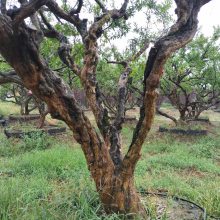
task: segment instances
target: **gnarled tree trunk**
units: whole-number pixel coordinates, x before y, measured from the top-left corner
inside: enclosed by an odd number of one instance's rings
[[[132,142],[124,158],[122,156],[120,151],[115,151],[117,155],[110,154],[112,145],[110,140],[111,134],[111,130],[108,121],[106,124],[106,110],[102,108],[95,76],[96,72],[97,58],[97,40],[100,35],[100,29],[104,24],[112,19],[123,17],[128,1],[125,1],[121,9],[109,11],[104,10],[104,6],[100,3],[99,4],[104,12],[103,16],[93,24],[88,32],[82,30],[82,24],[77,16],[66,14],[62,9],[58,9],[57,3],[51,0],[45,1],[37,0],[25,5],[16,15],[11,18],[3,14],[0,15],[0,52],[5,59],[14,69],[22,81],[26,88],[30,89],[35,96],[39,98],[47,104],[49,112],[53,117],[64,121],[72,131],[75,139],[81,146],[85,156],[91,175],[95,182],[97,191],[107,213],[113,212],[126,214],[133,213],[144,215],[145,211],[140,201],[140,197],[136,191],[134,184],[134,173],[135,167],[141,155],[141,151],[142,145],[152,125],[155,112],[155,103],[157,96],[156,90],[159,85],[160,78],[163,73],[163,67],[167,59],[173,52],[186,44],[192,39],[196,32],[198,23],[197,18],[199,8],[209,0],[176,0],[178,21],[171,28],[170,32],[165,36],[159,39],[151,50],[148,59],[144,75],[144,99],[140,114],[141,115],[133,136]],[[102,135],[98,134],[82,110],[78,105],[71,90],[55,72],[50,69],[45,61],[39,54],[39,33],[28,28],[23,21],[24,18],[31,15],[40,7],[45,4],[53,12],[58,16],[76,25],[77,29],[83,36],[83,41],[85,45],[85,53],[84,66],[82,70],[78,70],[74,63],[68,63],[78,74],[85,89],[88,101],[93,112],[99,129]],[[122,158],[119,160],[115,158]]]

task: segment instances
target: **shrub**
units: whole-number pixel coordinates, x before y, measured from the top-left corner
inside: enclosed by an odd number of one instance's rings
[[[28,151],[31,150],[42,150],[47,149],[50,145],[52,140],[45,133],[39,132],[35,132],[37,133],[28,134],[30,135],[25,135],[23,140],[22,147],[23,149]]]

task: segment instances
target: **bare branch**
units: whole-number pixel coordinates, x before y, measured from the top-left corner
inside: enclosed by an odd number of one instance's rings
[[[51,0],[49,0],[48,2],[47,0],[46,6],[49,8],[51,12],[60,18],[61,18],[69,22],[74,25],[79,32],[82,37],[84,38],[86,36],[87,32],[87,19],[79,20],[81,19],[77,16],[73,14],[67,13],[62,9],[59,6],[55,1]]]
[[[130,62],[131,62],[139,58],[149,45],[149,42],[146,42],[142,48],[135,54],[125,61],[109,61],[106,59],[108,64],[109,63],[114,64],[118,64],[123,65],[124,69],[120,76],[118,83],[117,107],[117,110],[115,119],[110,129],[111,138],[110,139],[111,144],[110,147],[110,154],[113,161],[116,166],[120,166],[122,161],[121,150],[121,139],[120,135],[122,127],[123,122],[124,124],[125,117],[125,113],[127,109],[125,106],[127,101],[128,95],[127,97],[128,91],[128,80],[129,76],[132,71],[131,67],[129,66]]]
[[[102,10],[102,12],[107,12],[107,8],[105,8],[105,7],[102,3],[101,1],[97,0],[94,1],[99,5],[99,6]]]
[[[124,61],[109,61],[109,60],[105,58],[106,62],[110,64],[117,64],[121,65],[125,68],[128,66],[128,62]]]
[[[6,12],[6,4],[7,0],[1,0],[0,4],[1,2],[1,12],[2,14],[6,14],[7,10]]]
[[[58,49],[58,54],[62,62],[67,66],[77,75],[81,74],[80,73],[80,69],[75,63],[71,55],[71,46],[66,36],[65,36],[57,31],[47,20],[42,11],[38,12],[40,13],[42,20],[49,30],[49,32],[45,31],[44,30],[45,35],[51,37],[55,38],[60,42],[60,46]]]
[[[20,23],[26,18],[34,14],[39,8],[45,4],[48,0],[33,0],[28,3],[22,4],[22,5],[15,13],[15,17],[13,19],[13,25],[16,26],[20,24],[18,23]]]
[[[125,68],[129,66],[128,65],[130,64],[130,62],[137,60],[146,50],[149,46],[149,41],[147,40],[137,53],[133,55],[129,58],[127,60],[121,61],[109,61],[109,60],[105,58],[105,61],[106,59],[107,63],[112,64],[117,64],[121,65]]]
[[[143,91],[142,91],[138,88],[130,84],[129,85],[129,89],[131,89],[133,91],[138,93],[139,95],[143,97],[144,93],[143,95]]]
[[[98,18],[96,18],[95,22],[91,26],[88,33],[84,39],[85,50],[84,65],[81,72],[81,81],[85,89],[87,98],[92,111],[95,117],[98,126],[105,140],[107,145],[109,144],[109,140],[108,136],[109,128],[108,111],[104,108],[102,104],[103,102],[102,97],[96,78],[96,69],[98,60],[97,47],[97,42],[98,38],[102,35],[103,31],[102,29],[104,25],[113,19],[118,19],[124,16],[124,10],[121,11],[113,9],[115,10],[108,11]],[[123,9],[126,9],[126,3],[123,7]]]
[[[111,130],[111,138],[110,154],[113,161],[116,166],[121,165],[122,158],[121,155],[121,145],[120,134],[125,117],[125,113],[126,109],[125,106],[127,99],[126,101],[127,90],[127,86],[128,78],[132,70],[128,65],[123,72],[121,74],[118,84],[118,91],[117,110],[116,117],[113,124],[112,125],[110,130]]]
[[[206,4],[212,0],[201,0],[201,6]]]
[[[157,113],[165,117],[171,119],[176,125],[177,123],[177,119],[166,113],[162,111],[158,108],[156,110]]]
[[[80,13],[81,10],[83,5],[83,0],[78,0],[78,7],[76,9],[72,9],[70,12],[70,15],[72,15]]]
[[[120,13],[124,15],[126,12],[127,7],[129,2],[129,0],[124,0],[124,2],[121,7],[119,11],[120,11]]]
[[[181,85],[179,81],[177,82],[170,77],[169,78],[168,80],[178,87],[179,88],[180,88],[182,92],[183,92],[185,96],[187,96],[187,92]]]
[[[146,40],[146,42],[144,44],[137,53],[130,57],[127,61],[130,62],[137,60],[147,49],[148,48],[150,43],[149,44],[149,40]]]
[[[18,76],[15,71],[12,70],[12,71],[5,73],[0,72],[0,84],[15,83],[20,85],[24,85],[23,84],[21,80]]]

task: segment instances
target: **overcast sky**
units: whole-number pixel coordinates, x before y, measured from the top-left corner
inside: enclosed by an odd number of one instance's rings
[[[213,32],[213,26],[220,26],[220,0],[210,0],[212,1],[203,6],[199,13],[199,15],[198,20],[199,18],[199,23],[200,31],[206,35],[206,36],[210,36]],[[124,44],[124,39],[120,39],[116,42],[115,40],[115,45],[121,49],[124,49],[126,46],[126,44]],[[143,25],[145,21],[142,16],[137,16],[135,20],[139,21],[137,22]],[[176,5],[173,0],[173,6],[171,10],[171,13],[173,13],[173,16],[176,16],[174,12]],[[159,2],[163,2],[165,0],[158,0]]]
[[[204,34],[209,35],[212,33],[212,27],[215,26],[220,25],[220,0],[212,0],[212,1],[206,4],[201,10],[199,14],[199,25],[202,26],[202,30],[201,30]]]
[[[210,35],[212,32],[212,27],[215,26],[220,25],[220,0],[212,0],[204,6],[202,8],[199,14],[199,25],[202,26],[202,32],[207,35]],[[122,1],[123,0],[119,0],[115,1],[117,6],[121,5]],[[72,6],[73,5],[75,4],[76,0],[68,0]],[[11,5],[14,5],[15,0],[8,0],[9,6],[11,1]],[[164,0],[156,0],[159,2],[164,2]],[[173,8],[175,8],[176,7],[175,2]],[[57,2],[60,2],[62,0],[57,0]],[[174,0],[173,1],[174,3]],[[74,4],[73,3],[74,1]],[[174,12],[174,9],[173,10]],[[141,19],[140,20],[141,22]]]
[[[217,26],[218,24],[220,27],[220,0],[212,0],[204,6],[202,8],[199,14],[199,25],[201,28],[201,32],[209,36],[212,34],[213,30],[213,26]],[[137,23],[141,24],[145,24],[145,21],[142,16],[137,16]],[[123,1],[123,0],[115,0],[117,8],[118,6],[119,8]],[[121,46],[126,42],[123,42],[124,39],[120,39],[122,40],[116,43],[116,45],[120,47]],[[73,5],[75,4],[76,0],[68,0],[71,5]],[[173,12],[174,14],[174,10],[176,6],[173,0],[173,8],[171,13]],[[15,1],[13,0],[8,0],[8,3],[10,3],[11,1],[12,5],[13,5]],[[163,2],[166,0],[156,0],[159,2]],[[88,17],[88,14],[85,15],[81,17]],[[57,2],[60,2],[62,0],[57,0]],[[175,16],[175,14],[172,15]]]

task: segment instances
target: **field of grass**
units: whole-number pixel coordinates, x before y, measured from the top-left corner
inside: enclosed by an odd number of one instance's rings
[[[0,101],[0,115],[4,115],[7,116],[5,115],[15,114],[19,114],[20,110],[20,107],[17,105],[13,103],[4,102]]]
[[[89,220],[104,219],[108,220],[119,219],[118,215],[106,216],[101,206],[93,183],[88,171],[84,157],[79,145],[74,142],[69,134],[53,139],[49,137],[36,135],[31,138],[25,138],[24,140],[6,139],[1,129],[0,132],[0,220],[12,220],[16,219],[29,220],[41,219],[50,220],[78,219]],[[138,189],[153,192],[165,192],[171,195],[177,195],[187,199],[193,201],[206,208],[208,214],[215,216],[220,216],[220,135],[212,134],[206,137],[186,137],[157,134],[156,128],[161,122],[161,118],[156,118],[154,128],[143,146],[142,155],[135,172],[135,182]],[[131,138],[132,126],[128,126],[123,129],[123,142],[125,151]],[[215,127],[216,133],[220,133],[220,127]]]

